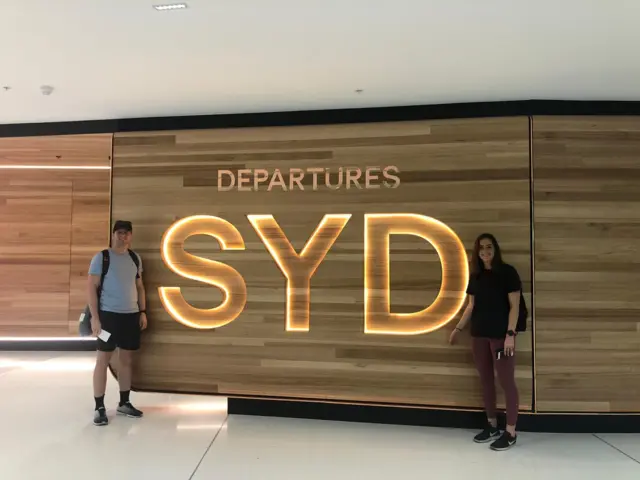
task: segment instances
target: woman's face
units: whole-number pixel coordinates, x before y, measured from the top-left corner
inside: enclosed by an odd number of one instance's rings
[[[484,238],[479,241],[479,256],[485,265],[490,265],[494,257],[494,246],[491,240],[492,239]]]

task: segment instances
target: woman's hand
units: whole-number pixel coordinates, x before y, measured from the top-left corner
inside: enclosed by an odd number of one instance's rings
[[[513,356],[515,352],[515,336],[508,336],[505,338],[504,347],[504,351],[506,356]]]
[[[461,331],[457,328],[455,328],[451,333],[450,337],[449,338],[449,343],[450,345],[454,345],[456,342],[457,337],[460,332]]]

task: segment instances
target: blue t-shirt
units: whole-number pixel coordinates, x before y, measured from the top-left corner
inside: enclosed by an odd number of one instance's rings
[[[135,313],[139,311],[138,300],[138,295],[136,285],[136,275],[142,273],[142,261],[137,253],[140,267],[138,271],[135,264],[128,251],[121,253],[115,252],[109,248],[110,258],[110,262],[109,269],[105,277],[101,297],[99,300],[99,310],[116,313]],[[100,276],[102,271],[102,252],[98,252],[92,259],[89,270],[90,275]]]

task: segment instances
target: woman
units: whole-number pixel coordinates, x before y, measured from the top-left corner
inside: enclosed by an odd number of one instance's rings
[[[503,262],[499,245],[495,237],[490,234],[482,234],[475,240],[471,269],[470,281],[467,289],[468,303],[463,315],[450,337],[450,343],[454,344],[458,335],[471,321],[471,329],[473,357],[482,383],[484,405],[488,420],[488,426],[474,438],[475,443],[483,443],[492,441],[491,450],[505,450],[515,445],[517,439],[516,426],[519,399],[515,379],[515,342],[520,300],[521,282],[518,274],[514,267]],[[506,396],[507,430],[501,435],[497,427],[496,412],[496,395],[494,377],[494,367]]]

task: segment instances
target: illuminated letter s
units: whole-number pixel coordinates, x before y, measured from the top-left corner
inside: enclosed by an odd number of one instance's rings
[[[201,309],[191,306],[184,300],[179,287],[158,287],[160,298],[166,311],[177,321],[189,327],[201,329],[212,329],[221,327],[231,322],[243,311],[247,296],[246,285],[241,275],[234,269],[226,264],[189,254],[184,249],[184,242],[193,235],[208,235],[218,240],[222,250],[244,250],[245,246],[241,234],[231,223],[214,216],[192,216],[180,220],[169,228],[162,239],[162,257],[165,264],[174,272],[183,277],[218,287],[225,294],[225,299],[219,306],[209,309]]]
[[[469,276],[466,252],[462,243],[457,236],[447,225],[427,216],[412,214],[365,214],[365,333],[408,335],[426,333],[434,331],[442,327],[454,317],[463,305]],[[390,298],[390,263],[389,250],[390,238],[392,234],[418,236],[430,242],[436,250],[442,265],[442,284],[436,300],[423,310],[413,313],[391,313]]]

